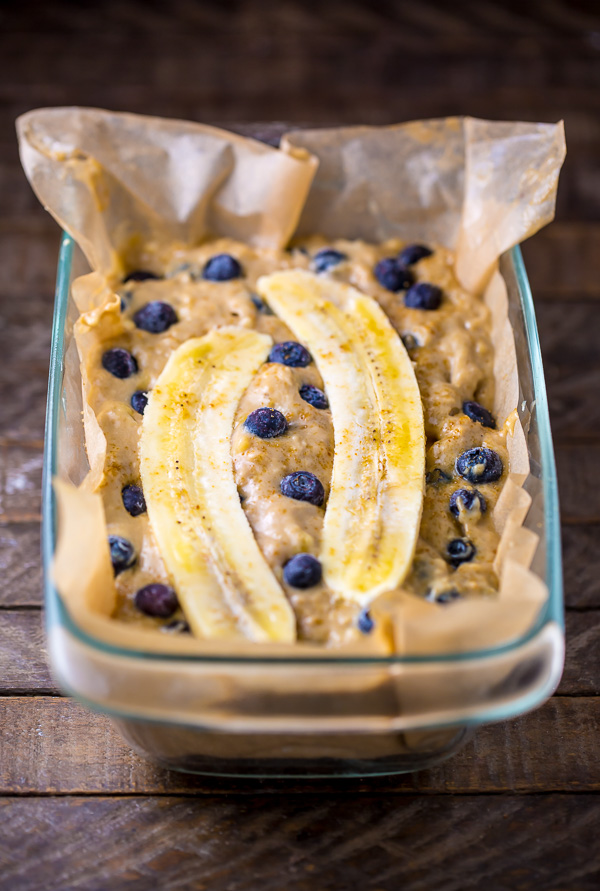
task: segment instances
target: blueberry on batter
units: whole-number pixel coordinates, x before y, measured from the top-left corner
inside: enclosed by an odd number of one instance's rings
[[[503,470],[502,460],[496,452],[486,447],[477,447],[464,452],[456,459],[456,469],[460,476],[474,484],[488,482],[494,482],[502,476]]]
[[[118,379],[125,379],[138,372],[138,365],[136,359],[130,352],[125,349],[116,347],[109,350],[104,353],[102,357],[102,367]]]
[[[244,427],[252,434],[264,439],[274,438],[282,435],[286,433],[288,428],[288,424],[284,415],[277,410],[269,407],[261,407],[250,413],[244,422]]]
[[[148,400],[148,391],[138,390],[133,393],[131,397],[130,403],[134,410],[143,416]]]
[[[257,311],[265,315],[273,315],[272,311],[268,305],[256,294],[250,294],[250,298],[255,307]]]
[[[487,502],[483,495],[476,489],[470,490],[462,488],[455,491],[451,496],[449,503],[449,509],[451,514],[457,518],[460,516],[460,503],[463,507],[467,512],[471,511],[476,501],[479,501],[479,509],[482,514],[487,510]]]
[[[312,361],[312,357],[306,348],[297,342],[290,341],[275,344],[272,348],[268,358],[268,362],[282,364],[291,367],[307,367]]]
[[[412,334],[404,334],[400,336],[406,350],[411,351],[419,347],[419,344],[416,339]]]
[[[153,334],[162,333],[178,321],[177,315],[174,309],[170,304],[160,301],[153,301],[146,304],[134,314],[133,321],[137,328]]]
[[[444,605],[460,598],[460,593],[455,589],[453,588],[436,594],[434,591],[430,590],[424,599],[428,601]]]
[[[450,481],[451,477],[439,468],[434,468],[433,470],[426,474],[426,483],[430,485],[437,486]]]
[[[111,535],[108,539],[110,552],[111,561],[115,576],[130,567],[135,563],[136,557],[134,548],[130,541],[120,536]]]
[[[218,282],[227,281],[241,277],[243,273],[241,265],[237,259],[228,254],[218,254],[209,259],[205,265],[202,274],[204,279],[209,281]]]
[[[375,623],[368,610],[364,608],[360,613],[357,620],[357,626],[360,631],[365,634],[369,634],[375,627]]]
[[[124,507],[131,516],[136,517],[146,512],[146,504],[142,489],[138,485],[130,484],[122,488],[122,499]]]
[[[319,560],[310,554],[306,553],[300,553],[295,555],[285,564],[283,574],[285,582],[291,586],[301,589],[305,589],[316,585],[321,581],[322,573],[322,568]]]
[[[474,401],[465,401],[463,404],[463,412],[473,421],[478,422],[484,426],[492,429],[496,429],[496,422],[493,416],[488,410],[478,403]]]
[[[325,495],[323,486],[317,477],[313,474],[307,471],[298,471],[284,477],[281,481],[280,486],[281,493],[286,496],[298,500],[308,502],[316,506],[322,506]]]
[[[425,245],[413,244],[405,247],[398,255],[398,259],[401,264],[408,266],[415,264],[421,260],[432,255],[433,251]]]
[[[440,307],[442,296],[442,291],[438,286],[425,282],[420,282],[411,286],[407,291],[404,297],[405,307],[426,310],[434,310]]]
[[[126,283],[130,281],[139,282],[150,280],[158,280],[162,277],[152,272],[147,270],[137,270],[131,272],[123,279],[123,283]]]
[[[469,539],[463,538],[457,538],[448,542],[446,550],[447,560],[456,568],[461,564],[472,560],[476,551],[475,547]]]
[[[140,589],[136,592],[134,600],[136,607],[142,612],[150,616],[162,618],[169,618],[178,608],[178,600],[175,590],[169,586],[159,583],[151,583]]]
[[[399,262],[397,258],[390,257],[381,260],[375,265],[374,274],[379,283],[390,291],[397,292],[411,286],[414,280],[412,272]]]
[[[312,406],[318,409],[329,409],[329,404],[326,395],[320,388],[309,384],[304,384],[300,387],[299,394],[303,400],[308,402]]]
[[[332,267],[337,265],[343,261],[348,259],[347,255],[333,248],[325,248],[318,251],[314,257],[314,268],[317,273],[323,272]]]

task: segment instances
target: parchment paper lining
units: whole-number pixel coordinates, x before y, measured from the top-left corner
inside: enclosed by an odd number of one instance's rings
[[[392,630],[396,654],[463,652],[501,644],[527,631],[548,595],[544,582],[528,569],[538,541],[534,533],[522,527],[531,499],[522,487],[529,471],[526,437],[516,412],[519,389],[513,332],[508,319],[506,286],[496,267],[499,255],[552,220],[559,169],[565,154],[563,125],[480,121],[465,117],[388,126],[295,131],[284,136],[280,150],[205,125],[77,108],[33,110],[17,123],[23,166],[39,199],[80,245],[93,269],[101,273],[118,270],[119,256],[143,240],[198,242],[212,236],[230,236],[260,247],[284,247],[298,223],[296,233],[321,232],[326,236],[381,240],[394,236],[443,244],[457,250],[456,271],[464,287],[481,292],[491,312],[495,362],[497,420],[513,428],[507,439],[511,471],[493,516],[502,538],[495,563],[501,582],[497,599],[465,600],[446,607],[428,603],[406,593],[395,599],[391,611],[383,604],[379,624]],[[104,452],[103,436],[84,397],[84,415],[90,471],[84,488],[55,481],[59,510],[59,536],[53,578],[75,621],[90,634],[133,649],[211,654],[231,652],[231,646],[131,628],[109,618],[115,599],[101,497],[89,491],[101,477]],[[307,644],[235,646],[235,652],[251,655],[363,655],[386,652],[385,635],[371,635],[350,648],[327,651]],[[93,316],[118,299],[105,289],[100,274],[72,287],[78,309]],[[67,351],[66,376],[72,391],[74,350]],[[85,320],[78,324],[78,346],[85,345]]]

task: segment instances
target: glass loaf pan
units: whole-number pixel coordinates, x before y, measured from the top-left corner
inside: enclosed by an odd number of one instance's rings
[[[65,384],[65,355],[75,348],[72,331],[77,312],[69,293],[71,280],[85,270],[83,258],[70,237],[64,234],[60,250],[50,366],[43,489],[43,548],[48,646],[51,666],[60,687],[93,709],[109,714],[126,740],[141,754],[171,769],[217,775],[246,776],[340,776],[390,774],[421,769],[453,754],[479,724],[507,719],[538,706],[555,690],[561,675],[564,653],[563,597],[557,485],[545,387],[533,302],[519,247],[502,256],[500,267],[506,282],[517,353],[520,387],[519,410],[527,433],[531,472],[526,486],[533,500],[525,525],[541,537],[532,568],[547,584],[550,595],[535,623],[525,635],[502,646],[468,653],[411,657],[297,658],[205,657],[148,653],[106,644],[76,626],[51,580],[50,569],[57,538],[52,475],[68,479],[74,458],[85,447],[77,381]]]

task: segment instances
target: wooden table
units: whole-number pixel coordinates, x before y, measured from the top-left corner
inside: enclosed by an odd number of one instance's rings
[[[0,889],[209,889],[213,891],[353,891],[501,889],[597,889],[600,872],[600,755],[600,164],[600,17],[585,3],[447,3],[424,0],[413,5],[349,0],[324,4],[283,1],[272,5],[178,2],[161,5],[128,0],[85,8],[53,1],[34,15],[26,2],[0,6],[0,452]],[[14,116],[34,106],[82,104],[220,122],[267,120],[382,123],[455,113],[512,119],[565,120],[569,153],[561,182],[556,223],[527,243],[524,251],[537,306],[559,469],[566,581],[567,663],[558,693],[538,711],[511,722],[481,729],[466,748],[443,766],[413,775],[365,781],[287,783],[192,779],[156,769],[133,754],[103,718],[62,697],[46,668],[40,609],[39,521],[43,426],[53,288],[59,233],[31,194],[19,167],[13,132]]]

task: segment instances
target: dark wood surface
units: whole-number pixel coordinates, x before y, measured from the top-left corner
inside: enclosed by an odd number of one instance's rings
[[[209,889],[213,891],[360,891],[500,889],[596,890],[600,879],[600,486],[600,16],[592,3],[540,0],[536,2],[330,2],[121,2],[109,3],[3,3],[0,14],[0,891],[51,889]],[[14,135],[14,116],[35,106],[81,104],[230,124],[275,120],[321,123],[381,123],[457,113],[524,120],[566,120],[568,155],[561,181],[556,222],[525,245],[524,252],[536,304],[548,386],[560,484],[567,612],[567,662],[558,693],[538,711],[511,722],[482,728],[462,751],[440,767],[408,776],[338,782],[233,781],[190,778],[160,770],[131,752],[104,718],[61,696],[46,668],[42,628],[39,523],[43,427],[53,289],[59,232],[36,202],[20,170]]]

